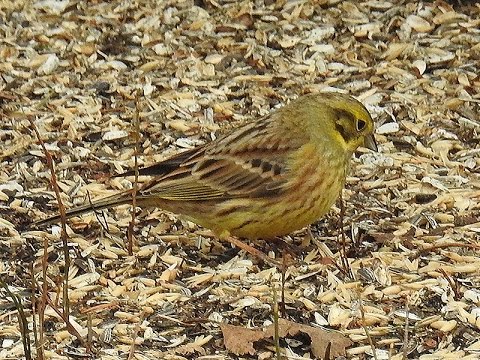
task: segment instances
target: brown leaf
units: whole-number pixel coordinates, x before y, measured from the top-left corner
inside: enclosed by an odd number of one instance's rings
[[[300,333],[303,333],[309,336],[311,340],[311,350],[313,355],[317,358],[324,358],[330,343],[330,355],[334,357],[344,355],[347,347],[352,345],[352,341],[339,333],[292,322],[284,319],[279,319],[279,336],[282,337],[294,336]],[[236,326],[222,324],[221,327],[224,339],[226,349],[237,355],[251,354],[255,354],[254,343],[259,340],[270,339],[274,339],[275,328],[273,324],[269,326],[264,330],[256,329],[248,329]]]
[[[264,339],[266,336],[263,330],[255,329],[247,329],[242,327],[225,324],[220,325],[223,335],[224,339],[224,343],[227,350],[237,355],[241,355],[248,354],[252,355],[255,354],[255,350],[253,346],[254,342]]]

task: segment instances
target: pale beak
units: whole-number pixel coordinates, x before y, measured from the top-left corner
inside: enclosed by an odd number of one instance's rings
[[[365,147],[374,151],[378,151],[378,148],[374,137],[373,134],[368,134],[370,135],[366,135],[364,139],[364,147]]]

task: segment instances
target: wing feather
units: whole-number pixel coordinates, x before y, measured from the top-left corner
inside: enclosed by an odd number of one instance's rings
[[[140,190],[141,196],[156,196],[171,200],[185,201],[222,200],[244,197],[269,197],[274,196],[283,191],[288,185],[285,174],[289,171],[289,154],[298,149],[305,143],[305,139],[299,139],[295,143],[290,136],[288,142],[281,141],[284,135],[274,113],[264,118],[260,122],[246,124],[232,133],[211,143],[202,146],[179,154],[167,160],[140,170],[140,175],[150,175],[155,177]]]

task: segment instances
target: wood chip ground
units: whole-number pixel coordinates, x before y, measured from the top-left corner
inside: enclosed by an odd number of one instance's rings
[[[48,240],[48,296],[61,308],[64,261],[58,226],[36,231],[26,228],[29,223],[55,213],[57,207],[44,154],[29,122],[32,118],[55,162],[63,202],[68,208],[85,202],[87,194],[94,199],[132,186],[129,180],[107,176],[130,168],[134,165],[136,97],[140,114],[140,164],[149,164],[207,141],[253,117],[261,116],[305,93],[336,89],[348,92],[360,99],[374,115],[379,152],[360,151],[355,157],[343,196],[345,207],[343,230],[339,224],[340,204],[308,231],[303,230],[283,239],[296,253],[285,274],[286,318],[297,323],[337,330],[354,342],[347,350],[347,359],[480,359],[480,4],[475,1],[334,1],[284,1],[146,0],[105,1],[53,0],[28,1],[0,1],[0,280],[22,300],[28,321],[32,322],[32,275],[42,285],[43,243]],[[211,233],[160,209],[145,211],[138,216],[133,257],[128,255],[125,244],[130,211],[128,206],[104,213],[108,233],[93,214],[69,221],[71,323],[85,340],[91,328],[93,359],[125,359],[132,350],[136,359],[239,359],[225,348],[220,323],[256,328],[273,322],[274,287],[281,288],[281,271],[213,238]],[[88,354],[50,306],[46,309],[44,322],[46,357],[53,359],[85,358]],[[0,359],[18,359],[24,356],[17,310],[4,288],[0,298]],[[283,344],[291,359],[312,358],[308,341],[291,339]],[[346,234],[346,248],[352,275],[340,271],[341,232]],[[273,359],[274,344],[265,341],[249,359]],[[277,244],[258,241],[251,245],[272,256],[282,257]]]

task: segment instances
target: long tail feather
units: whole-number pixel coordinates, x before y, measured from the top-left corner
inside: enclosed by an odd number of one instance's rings
[[[81,215],[87,213],[117,206],[130,203],[132,202],[131,192],[130,191],[119,194],[116,194],[106,198],[93,202],[89,204],[77,207],[66,211],[66,219],[73,217]],[[36,227],[40,227],[51,224],[60,222],[61,218],[60,214],[38,221],[34,222],[32,225]]]

